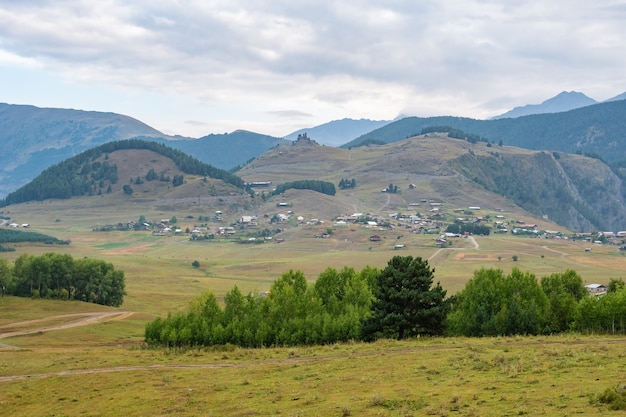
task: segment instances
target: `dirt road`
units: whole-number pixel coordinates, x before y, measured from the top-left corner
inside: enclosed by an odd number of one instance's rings
[[[0,340],[6,338],[46,332],[65,329],[87,325],[97,322],[115,319],[123,319],[128,317],[134,313],[123,311],[113,311],[109,312],[81,313],[53,316],[40,319],[17,322],[0,326]],[[46,323],[61,321],[66,321],[60,324],[50,325],[46,326]],[[0,343],[0,348],[15,348],[6,344]],[[26,328],[23,330],[17,330],[15,329]]]

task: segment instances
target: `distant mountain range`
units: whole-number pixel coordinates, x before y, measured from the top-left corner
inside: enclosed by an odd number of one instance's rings
[[[610,99],[604,101],[607,102],[623,100],[626,100],[626,92],[623,93]]]
[[[599,157],[616,168],[626,167],[626,100],[617,100],[587,106],[565,112],[540,114],[492,120],[480,120],[450,116],[425,118],[409,117],[393,122],[353,140],[341,147],[347,148],[369,144],[396,142],[421,133],[423,129],[435,126],[454,128],[470,134],[479,136],[483,139],[495,144],[502,144],[537,150],[545,150],[584,154]]]
[[[493,119],[512,118],[536,114],[553,113],[563,112],[590,105],[597,104],[598,102],[582,93],[573,91],[568,92],[563,91],[556,96],[544,101],[540,104],[533,104],[517,107],[503,114],[494,117]]]
[[[383,121],[342,119],[294,132],[281,138],[241,130],[226,134],[211,134],[198,139],[179,136],[169,136],[135,119],[120,114],[64,109],[39,108],[32,106],[0,104],[0,141],[3,150],[0,154],[0,199],[30,181],[46,168],[86,150],[108,142],[134,138],[155,141],[182,151],[217,168],[229,170],[241,166],[279,144],[283,144],[303,133],[321,145],[351,147],[371,143],[389,143],[419,134],[424,127],[447,126],[480,136],[493,143],[500,143],[532,149],[541,149],[598,156],[615,166],[619,166],[626,157],[626,93],[599,104],[582,93],[564,92],[536,106],[524,106],[518,109],[540,113],[548,111],[553,113],[513,117],[515,109],[493,120],[479,120],[456,117],[408,117],[393,121]],[[577,109],[554,113],[561,109],[582,105]]]
[[[0,141],[2,148],[0,155],[0,198],[24,185],[48,167],[87,150],[109,142],[133,138],[139,138],[162,143],[191,155],[217,168],[230,169],[242,164],[281,143],[287,143],[284,139],[242,131],[219,135],[210,135],[197,139],[179,136],[169,136],[133,118],[119,114],[65,109],[41,108],[33,106],[4,104],[0,103]]]
[[[510,118],[515,118],[528,115],[564,112],[600,103],[580,92],[572,91],[568,92],[564,91],[553,97],[546,100],[539,104],[533,104],[517,107],[503,114],[493,117],[493,119]],[[605,101],[606,102],[617,101],[626,99],[626,92]]]
[[[230,170],[242,165],[268,150],[280,144],[286,144],[291,142],[284,139],[242,130],[238,130],[231,133],[219,134],[212,134],[196,139],[189,139],[173,141],[167,138],[155,138],[154,140],[173,148],[184,152],[202,161],[218,168]]]

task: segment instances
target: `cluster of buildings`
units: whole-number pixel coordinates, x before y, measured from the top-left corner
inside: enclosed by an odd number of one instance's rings
[[[9,224],[8,223],[8,227],[13,228],[29,228],[30,226],[30,224],[26,223],[21,224],[15,223],[14,222]]]

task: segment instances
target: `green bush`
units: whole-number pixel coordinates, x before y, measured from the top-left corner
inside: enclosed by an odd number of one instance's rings
[[[626,410],[626,386],[622,385],[614,388],[608,388],[602,393],[597,396],[595,402],[601,404],[606,404],[610,410],[616,411],[619,410]]]

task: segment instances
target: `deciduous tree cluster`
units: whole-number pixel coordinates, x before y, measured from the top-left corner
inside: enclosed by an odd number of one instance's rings
[[[356,181],[353,177],[350,181],[350,179],[346,179],[342,178],[341,179],[338,184],[338,187],[341,189],[345,189],[356,188]]]
[[[598,297],[589,295],[580,276],[574,270],[567,270],[562,273],[554,273],[538,280],[533,274],[514,268],[510,274],[506,274],[501,270],[492,268],[475,271],[474,276],[454,298],[452,310],[448,318],[449,334],[471,336],[530,335],[558,333],[568,331],[626,333],[626,291],[617,284],[608,294]]]
[[[277,345],[323,344],[360,338],[360,320],[369,310],[373,295],[367,282],[369,268],[358,273],[349,267],[339,271],[329,268],[321,274],[315,285],[308,285],[304,275],[299,271],[285,273],[275,281],[267,295],[256,293],[245,295],[235,286],[224,298],[225,307],[221,309],[213,293],[205,293],[191,302],[189,312],[185,314],[171,315],[164,319],[158,318],[146,326],[145,341],[152,345],[179,346],[208,345],[229,343],[247,347],[256,347]]]
[[[298,180],[277,185],[276,189],[270,195],[278,195],[283,193],[289,189],[306,189],[319,192],[325,194],[332,196],[336,194],[336,190],[334,184],[330,182],[317,180]]]
[[[492,230],[489,227],[483,224],[473,223],[466,223],[455,221],[455,223],[451,224],[446,228],[445,232],[449,233],[462,234],[468,233],[475,235],[481,235],[488,236]]]
[[[47,253],[41,256],[21,255],[12,266],[4,261],[0,267],[0,284],[6,288],[8,294],[25,297],[77,300],[116,307],[122,305],[125,293],[125,280],[123,271],[115,270],[112,264],[99,260],[86,258],[74,260],[69,254]]]
[[[384,337],[403,338],[420,334],[443,334],[446,311],[445,291],[438,285],[431,289],[433,271],[423,259],[409,257],[394,257],[383,271],[368,267],[358,272],[348,267],[338,271],[330,267],[320,274],[314,285],[309,285],[301,271],[290,271],[274,282],[267,295],[255,294],[243,295],[236,286],[225,297],[223,310],[212,293],[205,293],[192,302],[188,313],[158,318],[146,326],[145,339],[149,345],[176,346],[210,345],[228,343],[249,347],[280,345],[320,344]],[[393,289],[383,291],[389,284]]]
[[[301,271],[285,273],[274,282],[267,294],[253,293],[244,296],[236,286],[225,296],[223,309],[212,293],[207,292],[192,301],[188,312],[156,319],[146,325],[145,340],[149,345],[174,347],[231,344],[247,347],[284,345],[321,344],[352,340],[374,340],[380,338],[404,338],[422,335],[460,335],[471,336],[532,335],[569,331],[626,333],[626,291],[621,280],[615,281],[609,294],[599,298],[590,296],[584,287],[580,276],[573,269],[538,279],[531,273],[514,268],[509,275],[498,269],[483,269],[476,271],[463,290],[453,297],[446,298],[446,292],[439,284],[433,285],[434,273],[427,261],[420,258],[395,256],[383,270],[368,267],[358,272],[350,268],[338,271],[330,267],[320,275],[314,285],[309,285]]]

